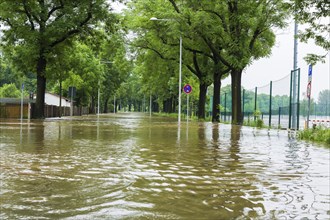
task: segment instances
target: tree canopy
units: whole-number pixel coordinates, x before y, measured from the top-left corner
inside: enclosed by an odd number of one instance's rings
[[[53,0],[49,1],[42,0],[38,1],[28,1],[22,0],[18,1],[2,0],[0,3],[0,22],[5,26],[2,28],[3,36],[3,44],[6,46],[4,51],[7,56],[11,56],[16,65],[25,73],[29,71],[36,73],[37,77],[37,89],[36,112],[35,118],[44,118],[44,96],[46,89],[46,81],[50,73],[47,73],[47,63],[49,63],[51,57],[60,56],[56,53],[59,48],[65,47],[70,45],[74,37],[86,34],[97,27],[98,22],[109,18],[108,13],[109,6],[105,0],[82,0],[78,1],[74,0],[60,1]]]

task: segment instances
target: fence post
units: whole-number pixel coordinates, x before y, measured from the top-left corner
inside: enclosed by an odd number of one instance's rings
[[[298,68],[298,87],[297,102],[297,128],[295,129],[299,130],[299,126],[300,110],[300,99],[299,101],[300,97],[300,68]]]
[[[245,108],[244,110],[245,98],[245,89],[243,89],[243,93],[242,98],[243,101],[242,106],[242,122],[244,122],[244,114]]]
[[[291,129],[291,122],[292,106],[292,83],[293,71],[291,71],[290,80],[290,90],[289,105],[289,124],[288,128]]]
[[[225,99],[224,103],[225,101],[224,106],[224,121],[226,121],[226,104],[227,94],[225,91]]]
[[[278,127],[279,129],[281,125],[280,121],[281,113],[281,107],[279,107],[278,121]]]
[[[269,104],[269,127],[271,127],[271,123],[272,111],[272,81],[270,81],[270,89]]]
[[[255,87],[255,99],[254,112],[254,121],[256,121],[256,115],[255,114],[257,110],[257,87]]]

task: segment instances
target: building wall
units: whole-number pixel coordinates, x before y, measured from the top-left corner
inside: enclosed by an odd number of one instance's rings
[[[53,94],[47,93],[45,93],[45,104],[49,105],[58,106],[59,106],[59,102],[60,100],[59,96]],[[70,101],[64,98],[62,98],[62,107],[70,107]]]

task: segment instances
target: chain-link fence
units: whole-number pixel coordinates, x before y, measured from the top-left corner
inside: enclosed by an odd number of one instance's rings
[[[297,69],[279,80],[271,81],[267,84],[263,86],[256,87],[252,89],[242,89],[242,104],[243,120],[248,123],[260,119],[262,120],[264,125],[275,128],[284,128],[296,129],[304,127],[307,111],[307,104],[306,100],[300,100],[299,93],[300,95],[300,69]],[[330,124],[330,104],[319,104],[313,103],[310,110],[311,120],[325,122]],[[231,91],[227,89],[221,93],[220,104],[221,102],[221,120],[225,122],[230,122],[231,120],[232,104]]]

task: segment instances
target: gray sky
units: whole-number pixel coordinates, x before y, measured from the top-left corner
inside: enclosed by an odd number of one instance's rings
[[[286,30],[276,31],[279,33],[276,38],[276,44],[272,50],[272,54],[270,57],[261,59],[254,62],[251,66],[247,67],[242,77],[242,86],[247,89],[252,89],[257,86],[258,87],[268,84],[271,80],[275,81],[284,77],[289,74],[293,68],[293,64],[294,26],[293,21]],[[313,66],[312,77],[312,88],[311,97],[317,100],[319,92],[326,89],[330,89],[330,57],[328,52],[326,63],[319,63]],[[301,93],[301,99],[303,98],[302,94],[306,92],[308,80],[308,64],[302,59],[309,53],[326,54],[325,50],[315,45],[312,40],[307,43],[309,44],[298,42],[298,66],[301,70],[301,85],[300,89]],[[230,84],[230,78],[223,81],[223,86]]]

